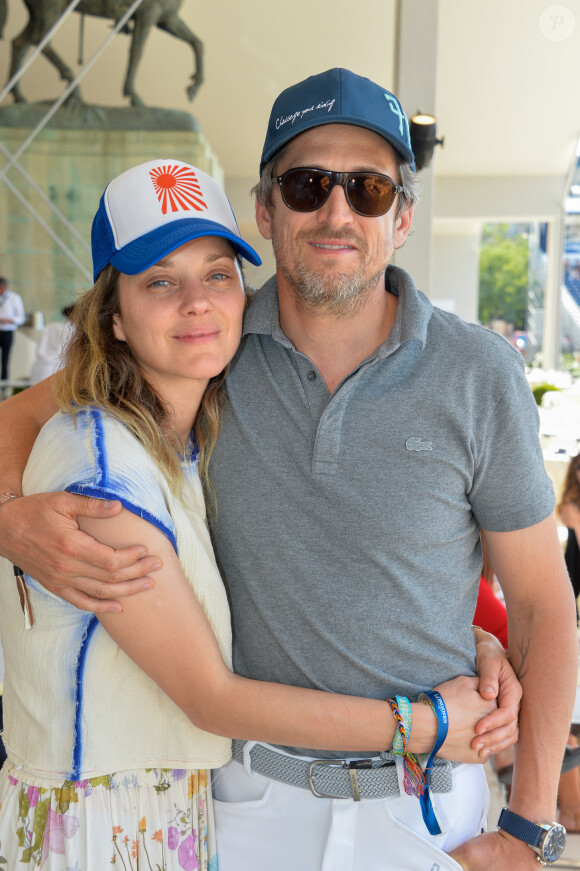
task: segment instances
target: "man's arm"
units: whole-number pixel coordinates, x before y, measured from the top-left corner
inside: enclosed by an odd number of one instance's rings
[[[120,604],[112,599],[150,588],[154,582],[146,575],[157,568],[161,562],[155,557],[147,556],[147,549],[139,545],[117,550],[98,543],[78,529],[77,516],[109,517],[121,511],[120,504],[64,493],[51,493],[13,499],[0,506],[0,553],[56,593],[78,607],[100,612],[121,610]],[[0,493],[10,492],[18,496],[22,494],[22,475],[34,442],[45,421],[57,411],[52,390],[55,376],[0,404],[0,454],[3,459],[0,477]]]
[[[20,495],[22,475],[34,442],[43,424],[58,410],[53,395],[54,376],[45,381],[5,401],[0,404],[0,422],[1,444],[3,461],[0,476],[0,492],[8,491]]]
[[[557,791],[561,765],[571,721],[577,679],[578,657],[575,606],[571,586],[565,567],[554,521],[552,516],[533,527],[510,533],[486,533],[491,559],[505,595],[509,630],[509,656],[523,689],[520,717],[520,737],[517,745],[510,804],[511,811],[535,822],[550,822],[555,819]],[[539,866],[533,849],[502,831],[477,837],[458,848],[451,855],[468,871],[534,869]]]

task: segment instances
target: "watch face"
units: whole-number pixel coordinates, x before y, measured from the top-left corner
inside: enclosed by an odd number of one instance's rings
[[[556,861],[561,855],[564,850],[566,843],[566,831],[561,825],[556,825],[547,832],[542,844],[540,853],[542,860],[550,863]]]

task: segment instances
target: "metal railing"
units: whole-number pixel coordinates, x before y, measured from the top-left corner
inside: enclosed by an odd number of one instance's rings
[[[53,104],[13,154],[0,141],[0,150],[8,160],[0,170],[0,179],[47,233],[54,242],[80,271],[86,280],[92,281],[91,274],[58,233],[50,227],[28,198],[24,196],[8,178],[7,174],[11,168],[16,168],[31,186],[33,190],[70,233],[79,241],[86,251],[90,250],[88,244],[42,189],[19,163],[19,159],[50,121],[87,73],[104,52],[115,37],[124,27],[144,0],[135,0],[119,20],[118,20],[110,33]],[[0,101],[12,90],[23,74],[38,56],[54,34],[70,14],[74,11],[80,0],[73,0],[34,50],[27,62],[18,70],[0,93]]]

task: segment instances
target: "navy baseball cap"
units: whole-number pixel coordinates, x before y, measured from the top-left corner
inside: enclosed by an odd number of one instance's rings
[[[408,120],[397,98],[390,92],[368,79],[343,68],[335,68],[309,78],[284,90],[275,101],[271,113],[260,165],[260,174],[264,165],[291,139],[309,129],[327,124],[348,124],[371,130],[382,136],[411,167],[415,169],[414,155],[411,146]]]
[[[123,273],[133,275],[144,271],[189,240],[206,236],[217,236],[227,239],[233,246],[237,253],[254,265],[260,265],[261,261],[254,249],[242,239],[233,211],[227,197],[215,180],[201,170],[180,161],[167,159],[149,161],[126,171],[110,182],[103,194],[93,222],[91,235],[94,281],[105,266],[110,263]]]

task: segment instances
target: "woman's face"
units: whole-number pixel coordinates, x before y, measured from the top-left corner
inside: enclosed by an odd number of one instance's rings
[[[145,378],[164,399],[168,401],[202,393],[210,379],[221,372],[234,355],[240,340],[245,298],[241,274],[232,245],[220,237],[204,237],[189,241],[144,272],[136,275],[120,274],[118,280],[119,314],[114,316],[114,336],[129,345]]]

